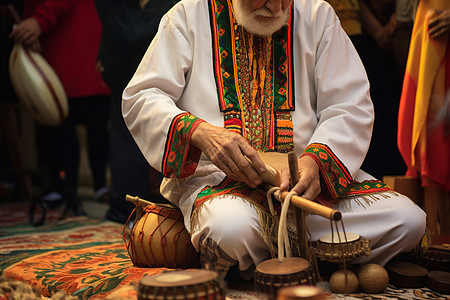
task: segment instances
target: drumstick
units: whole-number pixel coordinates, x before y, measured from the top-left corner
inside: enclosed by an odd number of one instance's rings
[[[148,205],[160,206],[168,208],[173,208],[176,207],[170,204],[160,203],[154,203],[143,199],[138,197],[139,196],[132,196],[127,194],[125,198],[126,201],[131,202],[136,204],[138,203],[144,207]]]
[[[312,213],[334,221],[341,221],[342,215],[340,211],[328,207],[316,202],[307,199],[299,196],[294,195],[291,199],[291,203],[295,206],[302,209],[306,210]],[[289,193],[285,191],[286,192],[282,192],[280,196],[283,201]]]
[[[10,5],[7,5],[7,8],[9,12],[11,17],[16,24],[20,23],[21,19],[15,8],[12,4],[8,4]]]

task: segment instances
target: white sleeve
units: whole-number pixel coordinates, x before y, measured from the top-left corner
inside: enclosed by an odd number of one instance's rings
[[[330,8],[326,14],[320,17],[326,18],[326,22],[321,22],[324,27],[318,40],[315,62],[314,75],[314,82],[316,93],[316,110],[318,122],[309,143],[319,142],[327,145],[345,165],[352,175],[356,174],[364,159],[370,144],[374,115],[373,105],[369,94],[369,82],[363,65],[351,41],[342,28],[335,14]]]
[[[161,20],[158,32],[149,47],[136,72],[123,93],[122,111],[125,122],[141,151],[151,166],[161,172],[163,156],[166,146],[166,141],[173,118],[184,111],[178,108],[176,104],[182,94],[185,84],[185,75],[191,66],[191,47],[179,24],[183,24],[185,18],[183,10],[176,6]],[[171,20],[177,20],[176,26]]]

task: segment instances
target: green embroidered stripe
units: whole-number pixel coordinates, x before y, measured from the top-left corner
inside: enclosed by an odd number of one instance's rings
[[[234,29],[232,29],[230,21],[232,18],[231,12],[229,9],[229,4],[227,0],[210,0],[209,5],[211,14],[210,16],[212,26],[211,26],[213,42],[213,47],[215,74],[220,105],[220,109],[222,112],[234,106],[239,112],[240,108],[236,82],[235,82],[233,57],[234,53],[232,46],[234,42]],[[232,105],[226,105],[230,103]]]
[[[306,148],[302,156],[306,155],[314,159],[318,164],[320,169],[322,184],[322,193],[317,197],[317,201],[328,206],[333,206],[336,201],[346,198],[392,191],[392,189],[385,184],[378,180],[360,182],[354,181],[351,175],[345,166],[332,151],[329,147],[323,144],[313,143]]]
[[[187,113],[181,113],[174,118],[170,127],[166,143],[165,151],[162,164],[162,173],[165,177],[174,178],[182,178],[187,177],[193,174],[197,166],[201,153],[199,149],[195,147],[190,148],[190,140],[192,133],[198,125],[205,121]]]
[[[236,111],[240,111],[240,100],[236,86],[237,80],[235,76],[241,74],[236,56],[236,47],[234,44],[236,41],[235,31],[234,18],[230,9],[231,5],[230,0],[210,0],[209,4],[212,35],[215,75],[219,99],[220,108],[222,112],[231,109]],[[274,110],[294,110],[293,79],[292,68],[291,39],[291,26],[285,26],[273,35],[274,44],[273,48],[274,74],[273,82],[275,94],[274,95]],[[293,22],[292,5],[291,10],[289,24]]]
[[[201,206],[208,200],[221,195],[229,194],[238,196],[244,198],[254,205],[266,212],[269,213],[269,210],[267,205],[266,194],[264,190],[258,188],[254,189],[249,187],[243,183],[240,183],[226,177],[219,185],[213,187],[207,186],[200,191],[194,204],[194,210],[198,209]]]

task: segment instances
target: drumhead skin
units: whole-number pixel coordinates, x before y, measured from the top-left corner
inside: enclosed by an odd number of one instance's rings
[[[256,271],[264,274],[275,275],[287,275],[296,273],[306,269],[311,265],[307,260],[302,258],[296,257],[285,257],[282,263],[277,260],[279,259],[273,259],[267,260],[261,263],[257,266]]]
[[[359,235],[355,233],[349,232],[343,233],[345,232],[339,232],[339,235],[336,231],[332,234],[330,233],[320,237],[319,240],[320,242],[327,243],[353,242],[359,240],[360,236]]]
[[[285,287],[281,288],[278,292],[277,300],[324,300],[328,298],[324,291],[317,286],[305,285],[295,286]]]
[[[15,44],[11,52],[9,60],[9,68],[11,81],[17,96],[21,103],[35,120],[37,122],[43,125],[50,126],[56,126],[61,124],[67,118],[68,112],[68,103],[65,91],[56,73],[42,56],[38,53],[25,48],[20,44]]]
[[[188,269],[190,270],[171,271],[163,273],[145,277],[140,280],[140,284],[145,286],[162,287],[173,287],[195,285],[203,283],[209,281],[214,280],[218,278],[218,273],[213,271],[207,270],[194,270]]]
[[[138,300],[195,300],[208,299],[225,300],[225,287],[217,272],[200,269],[188,269],[186,270],[180,270],[170,271],[142,278],[139,282],[138,293]]]

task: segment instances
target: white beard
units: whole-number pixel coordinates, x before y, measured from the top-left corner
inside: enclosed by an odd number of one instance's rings
[[[242,0],[233,0],[233,7],[237,23],[245,28],[249,32],[256,35],[263,36],[269,36],[278,30],[287,23],[289,16],[289,8],[276,14],[272,13],[271,11],[264,7],[262,7],[254,11],[250,11],[247,7],[244,6]],[[261,20],[257,18],[258,16],[271,17],[275,17],[276,19],[266,22]]]

